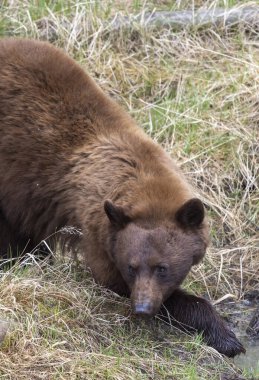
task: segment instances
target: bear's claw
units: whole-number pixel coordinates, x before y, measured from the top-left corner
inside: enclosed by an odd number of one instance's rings
[[[226,328],[225,328],[222,334],[219,334],[219,331],[217,331],[212,335],[210,331],[208,334],[204,333],[204,338],[207,344],[215,349],[220,353],[225,355],[229,357],[233,357],[242,353],[245,353],[246,351],[242,344],[236,337],[234,333],[230,330]]]
[[[168,313],[163,313],[164,319],[170,318],[170,322],[182,330],[193,333],[197,332],[202,334],[205,342],[219,352],[229,357],[233,357],[236,355],[246,352],[244,347],[238,340],[233,332],[227,327],[225,323],[220,317],[216,311],[208,301],[200,297],[187,293],[181,289],[177,289],[166,301],[164,304]]]

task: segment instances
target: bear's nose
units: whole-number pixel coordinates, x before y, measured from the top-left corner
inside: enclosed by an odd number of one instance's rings
[[[152,313],[152,305],[150,303],[146,302],[142,303],[139,303],[135,304],[134,309],[134,313],[136,314],[151,315]]]

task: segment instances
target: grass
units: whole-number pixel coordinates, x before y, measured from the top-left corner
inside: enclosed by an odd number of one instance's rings
[[[11,321],[9,331],[1,347],[0,375],[4,379],[147,379],[191,379],[210,378],[217,379],[222,370],[228,372],[232,366],[202,344],[200,337],[192,338],[180,334],[158,321],[140,321],[131,317],[129,302],[97,286],[88,274],[78,270],[70,263],[57,263],[53,266],[44,268],[29,260],[30,265],[23,271],[18,264],[2,276],[0,293],[1,301],[1,314]],[[204,367],[198,363],[203,363],[206,357],[208,364]],[[213,378],[210,372],[213,367]]]
[[[258,228],[259,196],[258,185],[259,151],[258,72],[259,64],[258,31],[241,25],[231,29],[206,27],[174,32],[168,28],[155,29],[135,23],[128,30],[114,30],[112,20],[117,12],[126,15],[140,13],[144,10],[175,10],[222,6],[226,8],[259,2],[229,1],[136,1],[9,1],[3,0],[0,7],[0,35],[46,39],[64,49],[82,65],[108,93],[124,106],[147,132],[171,153],[194,186],[206,205],[211,225],[211,246],[203,263],[193,270],[185,284],[188,289],[208,295],[213,302],[230,293],[240,300],[250,290],[258,288],[259,263],[258,254]],[[35,264],[31,258],[27,267],[17,265],[2,275],[0,285],[0,317],[10,321],[10,328],[0,350],[0,379],[159,379],[182,380],[256,378],[259,373],[238,375],[239,371],[232,363],[202,344],[201,338],[184,336],[158,320],[141,323],[131,316],[129,302],[95,285],[90,275],[77,268],[70,262],[58,261],[52,266]]]

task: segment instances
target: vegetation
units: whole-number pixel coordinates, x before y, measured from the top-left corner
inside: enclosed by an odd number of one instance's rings
[[[207,8],[241,6],[248,2],[231,0],[157,1],[122,0],[86,1],[41,0],[37,1],[2,0],[0,7],[0,35],[46,39],[65,50],[73,57],[96,79],[103,89],[124,106],[145,130],[175,158],[204,201],[210,218],[212,242],[206,258],[187,278],[185,287],[200,294],[207,295],[213,303],[223,297],[241,299],[245,293],[258,287],[259,267],[258,251],[259,177],[259,124],[258,97],[259,75],[258,28],[244,25],[192,28],[175,31],[168,28],[151,27],[140,22],[133,22],[130,28],[114,28],[117,13],[130,16],[149,10],[178,10],[206,6]],[[242,373],[231,362],[203,344],[201,337],[188,337],[157,319],[150,321],[141,321],[131,316],[129,302],[96,285],[88,272],[66,259],[58,257],[55,264],[38,263],[29,255],[26,260],[26,265],[18,263],[8,271],[3,270],[0,282],[0,318],[10,321],[9,329],[0,349],[0,379],[22,380],[35,379],[167,379],[173,380],[256,379],[259,373]],[[249,2],[250,6],[258,2]]]

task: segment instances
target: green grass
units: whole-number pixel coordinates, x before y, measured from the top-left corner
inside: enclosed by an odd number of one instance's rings
[[[7,336],[1,347],[1,357],[0,374],[2,379],[10,373],[12,379],[33,379],[36,374],[41,378],[47,376],[51,379],[59,378],[76,379],[122,379],[169,379],[173,378],[184,379],[217,379],[221,371],[230,371],[230,364],[223,361],[218,366],[218,360],[209,349],[202,345],[201,336],[191,338],[178,333],[158,320],[142,321],[131,317],[129,302],[97,286],[87,273],[82,280],[77,280],[77,269],[66,263],[43,269],[33,266],[23,272],[16,266],[7,274],[3,275],[0,291],[1,309],[5,311],[5,317],[12,321]],[[212,362],[217,367],[211,375]],[[206,359],[208,363],[204,366],[198,365]],[[16,358],[19,351],[19,359]]]

